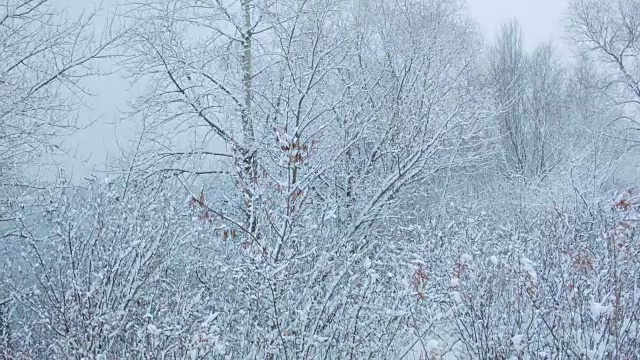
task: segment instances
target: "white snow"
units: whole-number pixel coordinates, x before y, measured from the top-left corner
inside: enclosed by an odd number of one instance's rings
[[[525,346],[524,341],[524,336],[525,335],[519,334],[512,337],[511,340],[513,344],[514,349],[519,352],[523,350]]]
[[[596,321],[602,318],[602,317],[610,314],[613,308],[611,305],[603,305],[602,303],[596,302],[591,299],[590,303],[590,307],[591,317],[594,321]]]
[[[426,358],[431,359],[440,359],[442,354],[442,346],[440,342],[438,340],[434,339],[430,339],[426,344],[426,348],[425,349],[427,353],[428,357]]]
[[[520,260],[523,270],[528,274],[533,285],[537,285],[538,283],[538,277],[536,272],[534,268],[534,263],[529,259],[523,256]]]
[[[147,327],[148,332],[153,335],[158,335],[162,332],[156,326],[152,324],[148,324]]]
[[[462,298],[460,292],[456,291],[453,291],[452,293],[452,297],[454,301],[458,304],[462,303]]]

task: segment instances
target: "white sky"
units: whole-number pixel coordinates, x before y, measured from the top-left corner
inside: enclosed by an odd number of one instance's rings
[[[90,80],[89,87],[97,96],[91,101],[93,109],[82,111],[83,116],[97,120],[91,128],[81,131],[72,138],[65,141],[66,147],[75,149],[88,162],[89,168],[80,161],[65,161],[77,179],[91,172],[89,167],[103,164],[107,155],[117,155],[118,148],[116,138],[122,140],[127,137],[126,128],[120,124],[117,128],[112,123],[118,118],[118,110],[126,109],[126,102],[129,97],[126,82],[117,75]],[[517,18],[520,22],[524,35],[524,44],[527,49],[532,49],[539,43],[552,40],[558,50],[565,54],[562,41],[563,28],[562,23],[568,0],[467,0],[467,6],[470,13],[478,22],[486,40],[492,41],[501,24],[512,18]],[[122,0],[53,0],[52,5],[57,6],[68,7],[72,16],[83,9],[90,9],[101,3],[106,10]]]
[[[503,22],[512,18],[517,18],[522,26],[526,48],[531,49],[541,42],[552,40],[557,47],[561,47],[563,28],[562,24],[565,12],[568,4],[568,0],[467,0],[469,12],[474,16],[479,23],[486,39],[491,40]]]

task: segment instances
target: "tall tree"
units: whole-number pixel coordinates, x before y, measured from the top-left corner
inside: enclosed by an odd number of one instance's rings
[[[533,51],[529,64],[529,75],[527,81],[526,103],[525,114],[529,123],[527,129],[530,134],[528,148],[530,160],[530,173],[539,178],[544,178],[558,163],[562,159],[563,151],[562,144],[567,140],[565,131],[568,118],[565,114],[569,110],[566,101],[565,90],[566,82],[563,76],[564,69],[551,44],[541,44]]]
[[[500,133],[503,139],[503,153],[505,170],[508,174],[525,175],[528,160],[526,132],[527,125],[524,113],[524,101],[527,78],[527,61],[522,42],[522,31],[520,25],[515,19],[502,25],[501,29],[490,52],[490,71],[495,87],[497,105],[500,113],[498,117]]]

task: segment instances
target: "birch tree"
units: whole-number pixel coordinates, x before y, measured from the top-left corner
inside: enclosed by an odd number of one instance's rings
[[[176,139],[165,138],[168,150],[162,156],[176,160],[174,171],[204,176],[207,172],[182,165],[198,156],[209,165],[217,159],[232,161],[224,171],[236,173],[236,182],[231,184],[241,190],[242,196],[232,199],[245,205],[234,210],[244,213],[243,224],[253,236],[257,236],[257,216],[254,205],[257,200],[258,158],[259,147],[256,143],[257,115],[255,100],[260,94],[255,85],[261,77],[260,73],[268,63],[264,59],[260,41],[267,29],[272,3],[248,0],[239,2],[213,1],[180,1],[176,2],[148,1],[141,3],[127,15],[137,20],[138,25],[130,37],[131,73],[136,79],[162,85],[156,92],[150,92],[146,102],[138,111],[153,109],[153,117],[157,108],[166,106],[166,120],[164,130],[172,128],[180,133],[192,131],[195,136],[182,142],[190,146],[169,147],[169,142]],[[212,142],[219,151],[210,151]],[[187,39],[184,34],[189,34],[193,38]]]
[[[478,39],[457,2],[392,4],[320,1],[251,3],[254,27],[250,53],[239,23],[234,26],[233,19],[247,19],[245,7],[217,2],[146,2],[135,15],[139,27],[129,42],[132,73],[150,83],[150,91],[139,104],[140,115],[158,133],[169,128],[189,132],[190,142],[164,136],[153,138],[176,160],[171,167],[159,162],[157,170],[177,175],[204,217],[221,227],[216,237],[241,248],[221,253],[221,248],[234,245],[208,244],[206,254],[224,254],[217,264],[203,264],[206,273],[224,275],[202,278],[200,286],[225,309],[224,323],[229,335],[230,353],[238,357],[258,355],[268,357],[361,356],[394,349],[395,333],[380,333],[380,337],[365,337],[367,329],[390,325],[401,332],[410,331],[401,325],[403,316],[383,315],[388,305],[414,301],[405,288],[395,259],[386,257],[385,227],[418,189],[450,169],[466,169],[489,157],[482,147],[489,111],[470,74],[479,54]],[[257,178],[253,180],[251,197],[245,197],[246,172],[233,169],[249,144],[243,133],[246,98],[250,98]],[[193,156],[218,156],[215,147],[230,150],[220,163],[201,161]],[[377,281],[369,264],[374,260],[376,271],[397,274]],[[249,97],[246,79],[248,58],[255,72],[251,78]],[[305,309],[303,318],[290,309]],[[220,140],[210,142],[209,133]],[[239,192],[226,192],[234,185]],[[216,166],[211,172],[203,166]]]

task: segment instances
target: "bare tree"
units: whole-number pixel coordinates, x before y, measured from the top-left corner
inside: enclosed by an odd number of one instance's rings
[[[615,172],[628,145],[615,147],[612,134],[602,131],[616,111],[597,86],[601,76],[619,79],[620,65],[601,75],[588,57],[579,65],[562,62],[550,44],[542,44],[532,52],[524,51],[518,23],[506,23],[486,59],[479,32],[459,0],[422,1],[332,0],[129,0],[122,19],[132,27],[117,47],[132,81],[145,86],[126,115],[139,126],[130,150],[110,164],[110,178],[69,187],[45,186],[31,205],[24,199],[6,201],[0,276],[0,357],[156,358],[375,359],[637,358],[640,338],[637,255],[640,203],[637,190],[622,191],[613,202],[603,183],[621,179]],[[78,27],[78,42],[60,40],[61,48],[39,51],[42,61],[82,49],[88,52],[60,75],[54,62],[19,65],[9,71],[15,89],[47,72],[50,82],[17,104],[28,110],[6,117],[24,125],[28,114],[47,125],[74,125],[64,122],[86,66],[103,55],[106,45],[92,43],[86,27]],[[612,82],[604,89],[618,101],[631,93],[614,93]],[[52,139],[56,132],[31,132],[43,141]],[[17,155],[5,162],[26,165]],[[15,135],[31,136],[24,126]],[[22,185],[16,169],[11,180]],[[28,154],[46,153],[35,146]]]
[[[57,136],[72,131],[82,124],[75,121],[76,106],[86,94],[82,82],[83,78],[93,73],[94,61],[103,56],[111,41],[96,34],[92,26],[95,12],[84,15],[77,19],[68,19],[45,0],[6,0],[0,6],[0,176],[0,188],[4,195],[0,203],[0,221],[4,220],[7,203],[4,194],[29,192],[28,187],[37,185],[37,181],[28,181],[23,171],[30,170],[30,177],[35,178],[43,175],[36,170],[47,162],[43,159],[47,154],[60,153],[54,140]]]
[[[565,92],[566,81],[563,75],[564,69],[551,44],[542,44],[535,49],[531,57],[526,97],[526,113],[529,123],[528,130],[531,134],[528,146],[530,154],[530,170],[535,177],[544,178],[556,166],[563,156],[563,144],[566,139],[565,129],[569,117],[565,115],[568,109]]]
[[[86,95],[81,79],[95,73],[95,61],[106,55],[106,51],[112,40],[95,33],[93,26],[96,12],[87,13],[77,19],[69,19],[46,0],[5,0],[0,3],[0,239],[8,241],[19,236],[20,232],[15,225],[31,214],[42,210],[42,195],[50,192],[59,182],[45,182],[42,177],[55,178],[55,170],[41,170],[49,162],[45,157],[61,153],[56,141],[60,135],[68,134],[82,125],[75,121],[77,106]],[[15,311],[13,299],[4,286],[0,291],[0,316],[3,356],[11,355],[11,348],[15,343],[10,338],[15,328],[8,320],[9,314]],[[2,256],[3,261],[17,255],[6,251]]]
[[[315,1],[251,2],[253,27],[250,54],[242,35],[247,13],[241,3],[180,1],[146,1],[132,14],[138,25],[129,42],[129,67],[136,77],[150,82],[150,90],[137,105],[138,114],[157,136],[149,138],[166,148],[156,170],[177,175],[204,217],[223,229],[217,236],[245,250],[222,251],[222,244],[206,244],[208,254],[221,254],[217,265],[201,261],[206,273],[223,273],[215,278],[203,278],[201,286],[224,308],[228,317],[221,322],[229,332],[230,354],[241,358],[253,354],[268,357],[362,357],[389,350],[402,338],[389,331],[374,337],[364,335],[370,328],[396,327],[398,332],[410,331],[401,325],[403,316],[384,315],[386,306],[410,300],[392,278],[373,282],[365,259],[378,261],[377,271],[401,271],[383,249],[394,228],[386,226],[406,210],[417,191],[431,190],[430,182],[482,165],[489,157],[484,130],[491,112],[472,74],[480,53],[479,39],[457,1],[396,4],[365,1]],[[251,180],[251,195],[246,195],[246,171],[240,169],[244,150],[251,147],[259,177]],[[246,99],[250,97],[252,140],[244,135]],[[246,79],[248,58],[254,72],[249,85]],[[302,320],[292,309],[306,309]],[[239,319],[231,315],[249,310],[246,316]]]
[[[617,0],[612,2],[592,0],[576,0],[571,2],[569,20],[567,30],[581,51],[606,69],[606,78],[603,87],[619,107],[623,110],[624,114],[617,117],[614,122],[621,121],[637,129],[638,123],[635,114],[640,103],[640,68],[638,68],[638,56],[640,56],[640,2],[633,0]]]
[[[127,15],[138,23],[125,46],[130,49],[130,73],[137,79],[163,85],[135,110],[156,115],[154,108],[165,105],[167,118],[175,121],[165,121],[164,131],[173,126],[179,133],[192,132],[195,137],[181,142],[188,148],[176,148],[168,143],[176,139],[164,138],[168,151],[164,151],[162,157],[177,161],[171,168],[179,172],[195,175],[203,173],[185,165],[196,157],[210,165],[220,160],[230,167],[223,171],[235,173],[237,182],[231,183],[241,191],[241,197],[232,199],[245,205],[235,209],[244,213],[242,222],[253,236],[257,236],[258,216],[255,203],[259,201],[258,188],[258,154],[259,146],[256,142],[256,132],[261,130],[256,123],[259,115],[256,100],[262,90],[256,87],[268,63],[264,58],[264,48],[262,43],[270,27],[272,2],[245,0],[240,2],[208,1],[196,4],[191,1],[146,1],[139,3]],[[193,34],[193,41],[185,39],[184,34]],[[210,151],[212,144],[221,151]]]
[[[541,44],[530,54],[523,50],[521,29],[517,21],[513,20],[504,24],[490,51],[490,75],[496,94],[496,105],[499,111],[498,125],[502,141],[502,165],[505,174],[531,178],[544,179],[561,159],[564,130],[563,124],[569,118],[564,115],[566,111],[566,82],[563,76],[564,66],[556,54],[551,44]]]
[[[499,121],[500,131],[503,138],[504,158],[507,173],[525,175],[528,159],[527,148],[527,121],[524,113],[525,101],[524,103],[526,81],[528,76],[526,55],[522,47],[522,31],[518,22],[514,20],[503,25],[490,54],[490,66],[491,76],[496,87],[497,106],[500,110]]]

